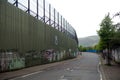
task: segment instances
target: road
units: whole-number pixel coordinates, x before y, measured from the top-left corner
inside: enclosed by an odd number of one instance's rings
[[[13,80],[100,80],[100,74],[98,70],[99,60],[99,58],[97,54],[93,53],[83,53],[82,56],[78,57],[79,58],[74,59],[62,64],[60,64],[56,66],[48,68],[44,70],[29,74],[14,78],[15,79],[10,79]]]

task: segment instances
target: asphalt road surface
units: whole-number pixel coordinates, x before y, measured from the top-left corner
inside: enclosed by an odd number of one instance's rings
[[[82,53],[82,56],[79,57],[75,59],[69,61],[62,64],[56,65],[58,66],[51,67],[41,71],[36,72],[29,74],[14,78],[15,79],[10,79],[13,80],[100,80],[100,76],[99,69],[98,64],[99,66],[99,58],[97,54],[93,53]]]

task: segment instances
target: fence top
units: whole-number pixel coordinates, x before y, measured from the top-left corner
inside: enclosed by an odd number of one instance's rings
[[[64,17],[61,17],[63,16],[58,13],[60,12],[55,11],[57,10],[50,5],[52,4],[50,4],[45,0],[7,0],[8,2],[19,8],[28,13],[34,17],[42,21],[43,22],[44,22],[52,27],[53,27],[58,30],[64,33],[66,32],[69,37],[74,38],[77,42],[76,38],[77,40],[77,37],[75,29],[66,21]]]

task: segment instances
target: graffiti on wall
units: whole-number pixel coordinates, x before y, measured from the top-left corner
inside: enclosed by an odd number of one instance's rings
[[[24,58],[20,58],[19,54],[17,53],[19,52],[13,51],[5,51],[1,50],[0,53],[0,73],[2,71],[6,71],[16,69],[23,68],[25,65],[25,59]]]

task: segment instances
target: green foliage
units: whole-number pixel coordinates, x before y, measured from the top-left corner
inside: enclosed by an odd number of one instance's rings
[[[102,21],[100,25],[100,31],[99,29],[98,34],[100,38],[99,44],[98,45],[100,50],[107,48],[109,43],[110,43],[111,39],[113,36],[115,32],[115,31],[114,27],[112,23],[113,23],[110,17],[109,18],[109,14],[106,16],[105,17]],[[109,47],[110,47],[110,46],[109,45]]]
[[[78,47],[79,51],[84,52],[87,50],[86,47],[84,47],[81,45]]]
[[[80,45],[78,49],[80,50],[78,51],[86,52],[84,51],[91,50],[97,50],[97,46],[95,45],[96,46],[84,47]]]
[[[111,42],[112,48],[119,46],[120,46],[120,31],[116,31],[114,36],[112,37]]]
[[[99,49],[99,45],[97,43],[94,47],[93,45],[93,49],[98,51]]]

